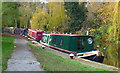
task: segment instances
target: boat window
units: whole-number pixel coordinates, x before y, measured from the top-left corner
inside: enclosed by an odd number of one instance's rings
[[[83,38],[82,41],[82,49],[85,49],[85,38]]]
[[[56,42],[56,38],[53,39],[53,44],[57,43]]]
[[[60,45],[63,45],[63,39],[61,37],[60,41]]]
[[[78,38],[77,41],[78,49],[80,49],[80,38]]]
[[[34,33],[32,31],[32,37],[34,37]]]
[[[42,34],[38,34],[38,36],[42,36]]]

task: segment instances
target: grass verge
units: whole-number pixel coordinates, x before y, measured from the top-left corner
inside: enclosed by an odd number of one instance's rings
[[[0,36],[0,72],[2,72],[2,37]],[[1,35],[1,34],[0,34]]]
[[[52,53],[48,52],[48,51],[34,46],[29,43],[28,45],[32,48],[32,52],[33,52],[37,59],[41,64],[43,69],[47,71],[108,71],[104,69],[94,68],[93,67],[84,65],[79,62],[73,61],[70,59],[66,59],[61,57],[57,55],[55,55]]]
[[[7,67],[7,62],[10,57],[11,59],[11,55],[13,51],[14,47],[14,41],[13,37],[8,37],[2,36],[2,71],[4,71]]]

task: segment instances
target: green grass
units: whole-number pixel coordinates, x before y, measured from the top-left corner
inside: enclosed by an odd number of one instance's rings
[[[2,70],[2,37],[0,35],[0,73]]]
[[[8,59],[12,58],[11,57],[12,51],[13,53],[14,45],[14,41],[13,37],[4,37],[3,35],[2,40],[2,71],[4,71],[7,67],[7,63]]]
[[[108,71],[104,69],[94,68],[93,67],[84,65],[79,62],[71,60],[72,59],[66,59],[61,57],[57,55],[52,54],[54,53],[48,52],[48,51],[34,46],[30,44],[29,45],[32,49],[32,51],[35,55],[38,61],[40,61],[41,64],[43,69],[47,71]]]

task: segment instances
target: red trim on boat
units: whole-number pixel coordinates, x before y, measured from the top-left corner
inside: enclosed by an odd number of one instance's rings
[[[64,36],[94,36],[92,35],[83,35],[71,34],[60,34],[48,33],[42,33],[45,34],[53,35]]]

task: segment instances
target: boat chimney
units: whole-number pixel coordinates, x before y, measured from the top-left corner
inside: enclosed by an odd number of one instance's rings
[[[89,35],[89,32],[90,28],[87,28],[87,32],[86,35]]]
[[[89,35],[89,31],[87,31],[86,35]]]

